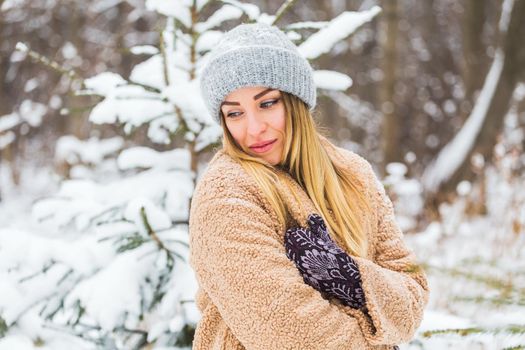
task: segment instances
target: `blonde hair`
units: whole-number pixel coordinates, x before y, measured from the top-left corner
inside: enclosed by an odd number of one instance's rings
[[[337,236],[351,254],[363,257],[366,253],[368,241],[365,228],[363,222],[359,219],[361,214],[363,218],[370,208],[365,196],[353,182],[354,178],[350,172],[343,168],[336,165],[324,148],[319,137],[319,133],[309,110],[305,103],[294,95],[281,91],[286,113],[284,149],[279,166],[287,170],[290,174],[305,191],[323,218],[330,233]],[[275,185],[278,179],[273,166],[264,160],[247,154],[236,142],[226,126],[224,118],[221,111],[221,122],[224,134],[223,143],[224,151],[239,162],[248,173],[254,178],[276,213],[281,224],[285,226],[288,216],[287,208],[284,201]]]

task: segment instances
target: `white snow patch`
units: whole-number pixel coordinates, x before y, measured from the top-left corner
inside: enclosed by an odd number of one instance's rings
[[[224,4],[220,9],[216,11],[204,22],[197,23],[195,26],[196,32],[203,33],[210,29],[214,28],[226,21],[240,18],[244,12],[238,7],[230,4]]]
[[[338,72],[326,70],[316,70],[313,75],[315,84],[318,88],[326,89],[331,90],[338,90],[343,91],[349,88],[352,84],[352,79],[348,75]]]
[[[188,28],[190,27],[192,22],[190,9],[191,1],[185,0],[175,0],[171,1],[159,0],[146,0],[146,9],[151,11],[155,11],[161,14],[166,16],[175,18]]]
[[[158,54],[159,52],[158,48],[154,46],[150,45],[140,45],[136,46],[133,46],[130,50],[132,54],[139,55],[143,54],[152,55]]]
[[[375,16],[381,12],[381,8],[377,6],[373,6],[370,10],[358,12],[352,11],[347,11],[338,16],[330,21],[329,24],[310,36],[306,41],[299,46],[299,50],[302,55],[308,59],[314,59],[325,53],[328,53],[336,43],[347,37],[356,31],[360,26],[372,20]]]
[[[498,49],[491,67],[479,96],[472,112],[462,128],[459,132],[443,149],[432,164],[428,166],[423,175],[423,183],[426,189],[430,191],[436,191],[440,184],[447,180],[465,160],[465,158],[473,145],[476,138],[487,115],[488,109],[496,91],[503,67],[504,55],[500,48]]]
[[[112,92],[118,86],[127,84],[126,80],[116,73],[110,72],[103,72],[93,77],[89,78],[84,81],[86,88],[90,90],[94,93],[102,96],[106,96]]]

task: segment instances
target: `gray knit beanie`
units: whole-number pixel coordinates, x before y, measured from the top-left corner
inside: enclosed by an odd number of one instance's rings
[[[313,71],[308,61],[302,57],[294,43],[281,31],[277,27],[259,23],[252,24],[242,24],[225,33],[217,45],[211,50],[209,59],[201,74],[200,82],[201,94],[211,114],[220,123],[220,105],[229,93],[241,87],[258,86],[274,88],[293,94],[306,103],[311,111],[316,105],[316,89],[313,78]]]

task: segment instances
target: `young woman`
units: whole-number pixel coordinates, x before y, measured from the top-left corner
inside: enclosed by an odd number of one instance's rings
[[[243,24],[228,32],[212,51],[201,76],[201,90],[208,108],[224,129],[223,148],[219,150],[198,182],[192,202],[190,216],[190,261],[200,286],[196,299],[202,318],[197,327],[192,349],[258,349],[265,350],[302,349],[394,349],[395,345],[411,339],[420,323],[429,296],[425,273],[417,266],[414,254],[403,244],[403,235],[396,223],[392,204],[367,161],[353,152],[336,147],[318,133],[311,113],[316,103],[316,91],[310,66],[283,32],[274,27],[261,24]]]

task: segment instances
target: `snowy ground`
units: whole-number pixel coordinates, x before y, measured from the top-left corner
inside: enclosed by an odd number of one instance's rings
[[[514,234],[510,229],[517,215],[523,215],[525,199],[521,188],[505,182],[498,173],[488,171],[488,189],[489,216],[468,218],[463,214],[468,197],[460,198],[455,204],[441,208],[445,224],[433,223],[420,234],[406,234],[406,241],[415,251],[420,260],[426,265],[431,291],[430,301],[416,338],[409,344],[403,344],[400,349],[516,349],[525,344],[525,237],[522,230]],[[36,225],[30,218],[30,206],[36,198],[55,193],[58,188],[58,178],[46,169],[26,169],[22,177],[22,189],[15,189],[7,180],[5,168],[0,168],[0,182],[4,199],[0,204],[0,228],[14,227],[34,232]],[[54,342],[45,344],[30,341],[31,334],[10,333],[0,341],[0,350],[65,349],[71,344],[71,337],[57,334]],[[424,336],[427,331],[468,328],[485,330],[467,335],[456,333],[435,334],[430,337]],[[507,329],[514,325],[517,330],[515,335]]]

